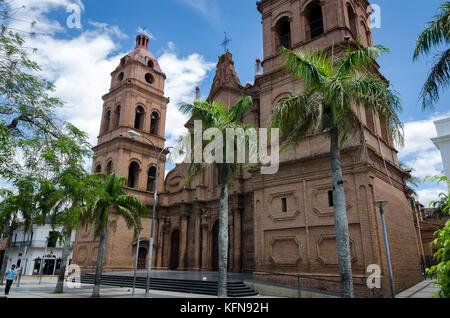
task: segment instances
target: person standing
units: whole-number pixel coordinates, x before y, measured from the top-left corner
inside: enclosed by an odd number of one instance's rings
[[[9,293],[11,286],[14,283],[12,282],[17,280],[17,273],[16,266],[12,264],[11,269],[9,269],[5,274],[6,281],[5,292],[6,297]]]

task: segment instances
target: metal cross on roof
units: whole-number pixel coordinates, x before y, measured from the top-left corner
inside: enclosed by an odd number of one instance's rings
[[[229,51],[228,49],[228,45],[231,41],[232,40],[228,37],[226,32],[225,33],[224,31],[225,37],[222,43],[221,42],[221,46],[225,47],[224,48],[224,52],[228,52]]]

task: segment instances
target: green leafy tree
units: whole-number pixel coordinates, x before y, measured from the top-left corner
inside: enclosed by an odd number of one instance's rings
[[[378,116],[387,123],[388,132],[393,140],[403,142],[402,125],[397,114],[401,107],[396,93],[389,88],[387,83],[379,77],[370,73],[369,69],[380,55],[388,51],[383,45],[358,49],[340,57],[331,56],[317,50],[294,52],[285,48],[281,49],[282,54],[286,59],[286,66],[291,72],[294,77],[303,81],[305,89],[284,99],[278,104],[269,127],[280,129],[280,135],[284,140],[281,150],[283,151],[296,144],[310,132],[328,131],[331,141],[330,146],[335,226],[342,295],[344,297],[353,297],[353,286],[346,205],[340,155],[340,148],[344,143],[348,135],[361,125],[354,111],[353,106],[362,107]]]
[[[14,231],[20,227],[26,235],[30,232],[34,222],[35,222],[38,215],[38,206],[36,198],[36,193],[39,185],[38,180],[32,177],[27,177],[14,182],[15,191],[7,190],[1,190],[3,199],[0,203],[0,220],[2,229],[8,234],[8,247],[10,247],[11,241],[11,237]],[[5,252],[4,257],[0,271],[2,282],[6,269],[7,255],[9,248]],[[24,251],[24,258],[26,258],[26,251]]]
[[[98,174],[96,175],[97,181],[92,189],[92,200],[89,200],[81,220],[83,225],[92,224],[94,231],[94,237],[100,239],[99,244],[94,287],[92,297],[100,297],[100,286],[106,252],[106,248],[109,226],[115,227],[116,223],[110,220],[110,216],[114,214],[124,219],[128,228],[134,228],[136,231],[142,227],[140,217],[146,213],[146,205],[134,196],[126,194],[124,188],[127,184],[127,179],[123,177],[117,177],[114,173],[109,176]]]
[[[450,218],[443,228],[435,232],[436,239],[430,244],[431,248],[434,245],[440,247],[434,256],[439,263],[426,271],[430,274],[435,274],[437,278],[436,286],[439,286],[440,291],[434,294],[434,297],[446,298],[450,298]],[[446,197],[446,201],[444,200],[444,196],[441,196],[440,205],[444,214],[450,215],[450,191]],[[447,183],[450,189],[450,183],[447,177],[439,177],[435,176],[431,180]]]
[[[39,77],[40,66],[29,58],[29,54],[25,46],[25,40],[18,34],[9,30],[6,26],[1,26],[0,33],[0,178],[13,179],[19,169],[14,155],[22,143],[33,139],[39,136],[46,138],[58,138],[64,123],[57,117],[56,112],[63,104],[59,99],[53,96],[54,86],[51,82]]]
[[[450,216],[449,206],[448,205],[449,199],[449,195],[445,193],[440,193],[439,196],[439,200],[431,203],[431,207],[435,209],[432,214],[433,217],[436,217],[440,219]]]
[[[236,148],[232,149],[224,142],[220,154],[216,152],[214,155],[216,159],[214,163],[218,171],[221,189],[220,198],[219,220],[218,251],[218,297],[227,297],[227,275],[228,253],[228,190],[234,178],[239,171],[241,164],[237,161]],[[243,132],[252,127],[241,123],[246,112],[252,108],[253,104],[251,97],[246,97],[239,100],[231,109],[227,110],[226,106],[220,103],[196,102],[192,104],[179,105],[179,110],[184,114],[191,116],[191,121],[198,120],[202,122],[202,127],[204,130],[211,129],[215,129],[222,137],[226,135],[226,129],[239,129]],[[189,174],[185,183],[189,183],[203,171],[208,164],[204,162],[198,164],[192,160],[189,169]],[[227,160],[227,156],[232,151],[234,155],[234,161]],[[189,137],[194,133],[190,130]],[[191,138],[184,138],[184,140],[191,140]],[[215,136],[211,138],[214,141]],[[247,138],[245,143],[248,144]]]
[[[92,156],[91,146],[88,141],[88,137],[86,133],[82,132],[72,125],[67,125],[65,129],[65,133],[60,135],[58,139],[44,140],[40,153],[40,160],[34,161],[33,167],[35,172],[40,171],[42,175],[41,186],[38,194],[39,206],[40,212],[42,216],[41,223],[48,223],[52,226],[54,230],[58,227],[62,227],[62,233],[58,239],[62,241],[64,245],[62,255],[62,259],[55,292],[62,293],[64,284],[64,278],[71,247],[71,233],[78,228],[82,214],[82,210],[85,205],[91,199],[92,188],[95,184],[85,169],[84,164],[85,160]]]
[[[450,39],[450,1],[445,1],[440,7],[439,12],[427,26],[425,30],[418,37],[413,59],[415,62],[421,55],[428,55],[433,48],[441,46],[441,45],[448,46]],[[450,49],[446,48],[443,52],[436,53],[433,64],[420,94],[423,109],[430,108],[439,100],[440,87],[445,88],[450,84]]]

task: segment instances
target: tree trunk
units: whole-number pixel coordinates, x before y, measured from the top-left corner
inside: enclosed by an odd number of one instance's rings
[[[1,276],[0,281],[0,285],[4,285],[4,278],[6,271],[8,254],[11,243],[13,231],[14,230],[10,229],[8,234],[7,243],[4,252],[2,263],[0,269],[0,274]]]
[[[92,297],[100,297],[100,287],[101,279],[103,268],[106,252],[107,234],[108,229],[106,226],[102,231],[100,236],[100,240],[99,244],[97,262],[95,278],[95,283],[92,295]]]
[[[218,298],[227,298],[227,276],[228,254],[228,185],[227,183],[228,181],[226,177],[222,176],[221,181],[220,209],[219,212],[219,223],[218,246],[218,289]]]
[[[58,275],[58,279],[55,291],[55,293],[63,293],[64,291],[64,283],[66,268],[71,246],[70,247],[71,241],[71,232],[67,232],[65,236],[64,241],[64,245],[62,253],[62,257],[59,274]]]
[[[335,127],[331,129],[331,165],[332,173],[333,195],[333,200],[335,223],[335,227],[337,247],[341,286],[341,293],[343,298],[353,298],[353,284],[352,277],[351,260],[348,223],[346,207],[346,201],[344,187],[340,157],[339,142],[339,136],[338,129]]]

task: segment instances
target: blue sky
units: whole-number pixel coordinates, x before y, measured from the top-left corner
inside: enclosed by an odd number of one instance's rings
[[[182,129],[180,122],[184,120],[175,107],[176,102],[189,102],[193,100],[195,86],[200,85],[202,98],[207,96],[214,74],[214,69],[218,56],[224,51],[220,45],[226,31],[232,40],[229,46],[234,58],[236,70],[243,84],[253,81],[255,70],[255,58],[263,58],[261,17],[256,8],[255,0],[113,0],[13,0],[13,6],[17,7],[23,4],[28,6],[19,13],[24,19],[37,21],[38,36],[34,39],[28,38],[29,45],[39,49],[34,57],[44,68],[45,76],[55,81],[58,95],[67,102],[64,112],[66,118],[89,133],[94,144],[98,133],[102,103],[101,97],[109,88],[109,74],[117,66],[119,58],[134,48],[134,38],[140,28],[145,28],[154,38],[150,43],[150,49],[158,58],[168,77],[166,93],[173,100],[169,106],[167,136],[172,141]],[[450,114],[449,100],[450,91],[443,93],[440,101],[434,110],[422,111],[418,99],[419,91],[425,79],[432,56],[413,63],[412,56],[416,37],[435,13],[443,0],[377,0],[371,2],[381,7],[381,28],[373,30],[375,43],[389,47],[391,52],[379,61],[382,73],[389,79],[402,98],[404,110],[400,118],[405,122],[406,146],[400,153],[400,159],[409,165],[416,167],[416,173],[419,177],[442,172],[441,156],[429,139],[437,135],[432,120]],[[66,9],[75,4],[82,8],[81,19],[82,28],[68,28],[65,21],[71,13]],[[425,182],[420,189],[421,200],[428,202],[444,187]],[[30,29],[27,24],[10,20],[11,26],[26,30]]]

